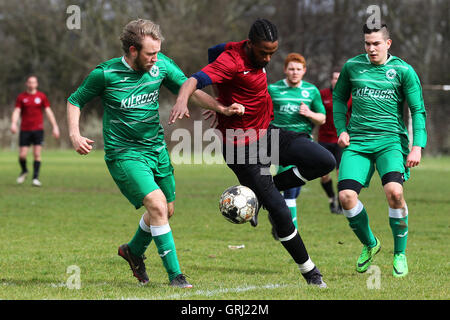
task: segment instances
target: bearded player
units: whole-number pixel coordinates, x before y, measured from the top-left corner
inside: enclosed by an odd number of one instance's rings
[[[380,241],[370,230],[367,210],[358,198],[361,189],[368,186],[375,169],[378,171],[389,206],[389,221],[394,239],[393,277],[405,277],[409,272],[405,253],[408,235],[408,207],[405,201],[402,184],[410,177],[410,169],[420,164],[422,148],[426,146],[427,136],[425,123],[426,115],[420,81],[414,69],[401,59],[390,54],[389,50],[392,43],[387,26],[383,24],[378,30],[364,25],[363,29],[366,54],[359,55],[347,61],[342,70],[333,93],[334,122],[337,131],[339,145],[344,148],[339,171],[339,180],[338,184],[339,198],[350,226],[363,245],[363,249],[356,263],[356,271],[361,272],[367,271],[375,255],[381,248]],[[409,140],[403,117],[403,104],[406,100],[411,112],[413,131],[413,139],[412,150],[408,148]],[[352,114],[348,125],[346,126],[347,101],[350,94],[352,95]]]
[[[79,120],[82,107],[97,95],[101,97],[104,110],[103,123],[103,133],[105,144],[105,160],[110,173],[120,190],[136,209],[143,206],[147,209],[141,218],[135,235],[130,242],[119,246],[118,254],[128,262],[134,275],[143,285],[149,282],[144,261],[144,253],[149,244],[154,241],[168,275],[170,286],[188,288],[192,287],[181,271],[176,251],[173,235],[168,220],[174,214],[175,188],[175,181],[167,147],[164,140],[164,132],[159,120],[159,96],[161,84],[176,94],[186,78],[184,74],[172,60],[160,52],[163,39],[159,26],[148,20],[139,19],[128,23],[123,30],[121,39],[124,56],[107,61],[97,66],[84,81],[82,85],[69,97],[67,105],[70,138],[76,151],[82,155],[88,154],[92,149],[93,141],[80,135]],[[241,106],[225,108],[214,99],[202,91],[198,91],[192,96],[200,105],[228,115],[240,112]]]
[[[222,151],[227,165],[235,174],[241,184],[248,187],[254,191],[259,201],[268,211],[273,222],[281,243],[297,264],[302,275],[308,284],[324,288],[326,285],[320,272],[310,258],[300,235],[292,221],[290,212],[280,192],[290,188],[300,186],[331,171],[335,165],[334,159],[328,151],[319,145],[301,138],[298,133],[281,129],[270,125],[273,115],[272,101],[268,91],[265,68],[278,48],[278,36],[276,26],[266,19],[258,19],[251,26],[248,39],[238,42],[232,42],[216,46],[213,50],[218,51],[217,58],[187,80],[180,89],[176,103],[171,112],[169,124],[190,114],[186,103],[193,92],[209,85],[217,85],[218,99],[224,105],[238,103],[245,107],[245,113],[241,116],[224,117],[218,114],[218,129],[223,138]],[[292,165],[296,166],[272,178],[270,171],[271,160],[264,159],[264,155],[273,155],[277,146],[279,155],[278,164],[285,166]],[[272,137],[276,141],[275,148],[271,147]]]

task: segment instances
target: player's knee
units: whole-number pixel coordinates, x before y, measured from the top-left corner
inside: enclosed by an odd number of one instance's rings
[[[155,190],[147,195],[144,199],[143,202],[148,212],[152,223],[158,221],[164,220],[164,221],[168,219],[168,206],[165,198],[163,194],[160,190]]]
[[[388,201],[391,206],[392,207],[396,207],[402,203],[403,201],[403,192],[402,188],[394,187],[393,187],[386,190],[386,194]]]
[[[355,191],[351,190],[341,190],[343,191],[339,191],[339,200],[341,204],[344,209],[348,210],[354,207],[357,203],[358,198],[358,194]]]

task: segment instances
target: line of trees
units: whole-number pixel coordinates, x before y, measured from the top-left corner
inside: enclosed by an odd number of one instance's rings
[[[280,49],[267,68],[269,81],[273,82],[283,77],[283,59],[289,52],[298,52],[306,56],[308,72],[305,79],[320,87],[329,86],[329,76],[333,66],[340,66],[349,58],[364,51],[361,28],[368,17],[367,7],[375,3],[371,0],[180,0],[26,0],[16,1],[0,0],[0,42],[2,46],[0,53],[0,119],[0,145],[9,147],[11,139],[8,122],[17,94],[23,90],[25,77],[30,74],[39,75],[40,89],[48,95],[62,130],[63,138],[67,130],[65,120],[65,101],[94,67],[102,61],[122,55],[119,36],[124,25],[132,19],[147,18],[159,23],[166,39],[162,48],[167,55],[174,59],[187,75],[194,73],[207,63],[207,48],[215,44],[230,41],[238,41],[246,38],[250,24],[260,16],[272,21],[279,27]],[[377,3],[381,9],[382,19],[390,26],[393,43],[391,53],[402,58],[412,65],[419,75],[423,84],[450,84],[449,65],[449,28],[450,0],[384,0]],[[425,92],[425,100],[430,100],[429,119],[430,127],[439,143],[433,150],[440,152],[450,152],[448,137],[448,93]],[[69,15],[66,11],[70,4],[80,7],[80,29],[69,30],[66,25]],[[100,118],[102,111],[98,100],[92,102],[83,119]],[[163,94],[161,115],[164,120],[173,99],[170,94]],[[193,108],[193,118],[200,118],[200,111]],[[64,137],[58,146],[68,146],[68,140]],[[192,122],[186,121],[177,125],[189,127]]]

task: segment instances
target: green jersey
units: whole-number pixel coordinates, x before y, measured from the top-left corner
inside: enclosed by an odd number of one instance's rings
[[[312,131],[313,125],[312,121],[299,113],[301,102],[305,103],[313,112],[325,114],[326,112],[318,88],[311,84],[303,80],[298,87],[290,87],[288,84],[286,79],[275,82],[268,86],[269,93],[273,101],[274,119],[271,123],[276,126],[287,130],[306,133],[310,135]]]
[[[166,147],[163,128],[160,123],[159,110],[159,92],[162,84],[175,94],[187,78],[176,64],[162,53],[158,53],[158,60],[149,72],[141,72],[133,70],[127,63],[123,57],[114,58],[99,65],[92,71],[77,90],[67,100],[74,105],[81,108],[89,101],[95,97],[100,95],[104,109],[103,122],[103,128],[105,159],[110,160],[138,153],[157,154]]]
[[[350,136],[350,149],[361,152],[376,152],[385,146],[394,143],[399,143],[404,154],[408,154],[408,135],[403,119],[403,104],[405,100],[410,108],[413,128],[413,146],[426,147],[427,134],[425,126],[426,114],[420,81],[416,73],[410,65],[391,54],[383,65],[376,65],[371,63],[367,54],[361,54],[347,61],[343,67],[336,85],[333,91],[333,111],[334,121],[338,136],[346,130]],[[347,101],[350,94],[352,95],[352,114],[347,127],[346,123]]]

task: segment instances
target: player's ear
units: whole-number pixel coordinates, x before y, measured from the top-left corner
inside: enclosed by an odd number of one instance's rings
[[[130,58],[136,58],[138,55],[138,51],[136,47],[134,46],[130,46],[129,49]]]
[[[391,39],[387,39],[386,42],[388,49],[389,49],[392,43],[392,40]]]

